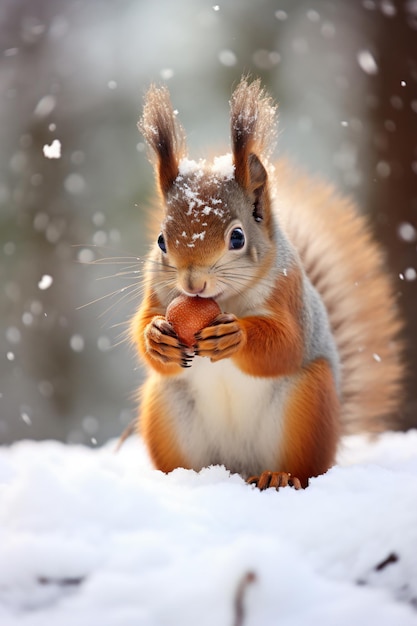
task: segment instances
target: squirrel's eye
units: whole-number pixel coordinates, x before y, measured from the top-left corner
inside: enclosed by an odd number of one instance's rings
[[[161,233],[158,238],[157,242],[160,249],[165,253],[167,252],[165,241],[165,240],[162,233]]]
[[[232,250],[237,250],[242,249],[245,243],[245,236],[243,231],[242,228],[237,228],[233,229],[230,236],[229,245],[229,249]]]

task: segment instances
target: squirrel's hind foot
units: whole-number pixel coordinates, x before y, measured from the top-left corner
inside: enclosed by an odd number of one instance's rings
[[[272,488],[278,491],[282,487],[290,486],[297,490],[302,489],[301,481],[290,473],[286,472],[280,472],[264,471],[258,476],[252,476],[247,479],[246,483],[255,485],[258,489],[263,490],[270,488]]]

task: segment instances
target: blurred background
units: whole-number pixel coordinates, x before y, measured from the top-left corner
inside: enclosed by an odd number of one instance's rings
[[[228,100],[242,73],[260,76],[280,106],[280,129],[277,156],[287,156],[313,174],[331,180],[341,191],[350,195],[369,216],[376,235],[387,251],[387,261],[407,324],[405,333],[410,371],[399,427],[417,427],[417,95],[417,1],[369,0],[223,0],[218,4],[203,0],[2,0],[0,12],[0,441],[5,443],[24,438],[51,438],[97,445],[119,434],[135,415],[135,396],[142,374],[133,351],[123,337],[127,322],[140,301],[140,259],[146,252],[145,206],[152,193],[153,175],[136,125],[145,91],[150,82],[167,83],[187,133],[192,159],[215,147],[220,155],[228,150]],[[44,155],[44,146],[52,146],[53,159]]]

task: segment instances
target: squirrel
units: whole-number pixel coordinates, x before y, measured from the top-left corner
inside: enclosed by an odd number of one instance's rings
[[[398,413],[404,367],[400,334],[402,323],[380,247],[372,237],[366,220],[350,200],[340,195],[330,186],[300,173],[283,161],[270,162],[276,134],[277,107],[258,80],[243,77],[231,96],[231,154],[197,162],[188,160],[184,130],[177,120],[167,87],[151,86],[146,94],[142,118],[137,124],[148,145],[155,172],[158,191],[158,229],[145,266],[143,300],[132,320],[131,337],[148,372],[140,393],[139,430],[155,467],[166,474],[179,467],[197,470],[219,463],[261,489],[285,487],[306,488],[310,479],[326,472],[334,463],[341,435],[364,431],[375,433],[392,426]],[[215,320],[196,334],[192,349],[182,342],[164,316],[169,303],[180,294],[214,299],[222,310]]]

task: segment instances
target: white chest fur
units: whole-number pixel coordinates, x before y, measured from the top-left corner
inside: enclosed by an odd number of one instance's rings
[[[172,408],[175,415],[175,426],[180,442],[196,470],[211,464],[223,464],[232,471],[245,475],[258,473],[276,466],[278,460],[284,407],[291,385],[291,379],[257,378],[245,375],[229,359],[212,364],[207,358],[196,357],[191,368],[178,378],[171,379],[170,383],[175,389],[176,404]]]

